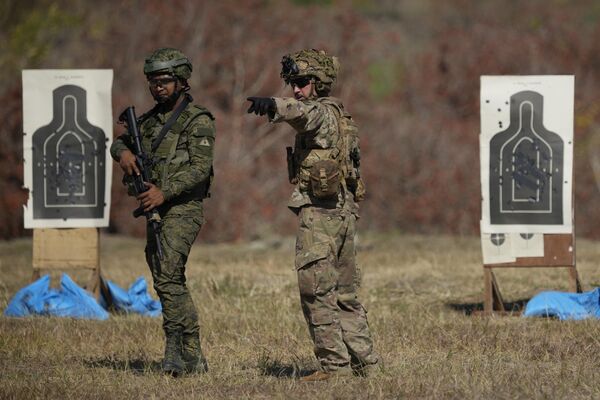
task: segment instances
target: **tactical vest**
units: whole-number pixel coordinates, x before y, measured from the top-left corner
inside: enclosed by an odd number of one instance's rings
[[[298,185],[301,192],[309,194],[317,198],[331,198],[335,196],[342,190],[348,190],[352,192],[356,201],[362,201],[365,195],[364,184],[360,176],[360,155],[358,129],[357,125],[349,113],[345,111],[343,105],[339,99],[329,97],[317,98],[317,101],[333,109],[338,125],[337,132],[332,132],[327,138],[327,148],[323,148],[314,142],[314,133],[306,132],[296,134],[294,149],[291,155],[290,176],[290,182]]]
[[[190,125],[192,121],[202,115],[206,115],[214,121],[214,117],[207,109],[196,105],[186,107],[179,116],[154,153],[150,154],[152,158],[152,174],[151,179],[153,183],[160,187],[167,185],[169,181],[178,175],[187,171],[186,165],[189,165],[190,160],[189,153],[187,149],[187,134],[182,135]],[[149,115],[141,123],[141,132],[143,133],[142,144],[143,148],[147,150],[151,149],[152,145],[152,141],[155,137],[153,130],[158,121],[154,115]],[[210,176],[190,194],[190,198],[199,199],[209,197],[209,190],[213,175],[213,169],[211,165]]]

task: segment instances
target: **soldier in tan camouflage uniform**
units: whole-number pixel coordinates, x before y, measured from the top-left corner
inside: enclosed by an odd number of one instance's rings
[[[139,118],[139,128],[142,139],[142,146],[151,158],[151,182],[147,183],[148,190],[137,197],[145,211],[157,209],[162,220],[159,236],[164,258],[159,260],[153,229],[149,224],[146,251],[146,259],[153,276],[154,287],[161,301],[163,317],[163,327],[166,338],[165,354],[162,365],[164,371],[175,376],[183,373],[206,372],[208,367],[200,346],[199,326],[197,312],[185,282],[185,265],[192,245],[203,223],[203,199],[207,197],[212,174],[213,149],[215,138],[214,116],[205,108],[191,104],[192,98],[187,92],[190,88],[187,81],[191,77],[192,65],[184,54],[175,49],[163,48],[157,50],[145,60],[144,71],[148,81],[150,91],[157,104],[154,108]],[[132,153],[132,139],[127,133],[116,139],[111,148],[111,155],[121,166],[127,177],[140,173],[135,157]]]
[[[337,373],[343,374],[352,371],[361,376],[380,363],[379,357],[374,350],[365,309],[357,298],[360,276],[355,257],[355,234],[358,206],[357,202],[363,198],[364,190],[358,168],[359,155],[358,138],[356,125],[339,100],[328,96],[338,72],[337,59],[317,50],[304,50],[283,58],[281,77],[293,88],[294,98],[272,98],[250,97],[249,113],[267,114],[271,122],[286,122],[297,131],[293,152],[288,149],[290,182],[296,185],[288,205],[299,217],[300,222],[296,243],[295,265],[297,272],[301,304],[314,344],[315,354],[323,369],[301,379],[307,381],[325,380]]]

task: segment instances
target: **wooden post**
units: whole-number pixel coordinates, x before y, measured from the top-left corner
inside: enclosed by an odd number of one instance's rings
[[[498,284],[491,268],[486,267],[484,270],[484,286],[485,290],[484,307],[484,312],[487,314],[494,312],[494,311],[505,312],[504,304],[503,299],[500,292]]]
[[[92,293],[98,299],[101,293],[102,283],[100,267],[100,241],[98,228],[61,228],[59,229],[34,229],[33,236],[33,270],[32,279],[36,280],[40,278],[42,270],[49,271],[72,270],[86,269],[91,270],[91,276],[85,288]]]
[[[568,267],[570,279],[569,283],[569,287],[571,292],[579,293],[583,292],[581,283],[578,274],[577,270],[575,266],[572,266]]]

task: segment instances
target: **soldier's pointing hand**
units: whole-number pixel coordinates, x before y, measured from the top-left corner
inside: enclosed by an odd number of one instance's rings
[[[272,98],[268,97],[249,97],[246,99],[252,103],[248,109],[246,113],[254,113],[257,115],[264,115],[268,113],[270,114],[275,112],[275,102]]]

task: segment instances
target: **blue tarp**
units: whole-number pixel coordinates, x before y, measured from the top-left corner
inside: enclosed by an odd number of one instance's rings
[[[523,315],[527,317],[541,316],[546,317],[555,317],[561,320],[579,320],[593,317],[600,318],[600,287],[594,290],[583,293],[571,293],[552,291],[541,292],[535,296],[528,302]]]
[[[46,275],[35,282],[19,290],[12,299],[4,313],[7,316],[19,317],[31,315],[42,315],[105,320],[110,315],[97,302],[93,296],[73,282],[67,274],[63,274],[61,278],[60,289],[50,288],[50,276]]]
[[[111,281],[107,281],[106,284],[111,297],[113,307],[117,311],[129,313],[136,313],[147,316],[156,317],[161,316],[161,305],[159,301],[152,299],[148,293],[146,280],[140,276],[126,291]]]
[[[4,315],[14,317],[22,317],[32,315],[42,315],[105,320],[109,315],[106,309],[106,302],[103,298],[100,305],[91,294],[77,285],[67,274],[62,274],[61,279],[60,289],[50,288],[50,276],[46,275],[35,282],[23,288],[17,292],[4,311]],[[144,277],[139,277],[126,292],[110,280],[106,283],[114,309],[118,311],[140,314],[155,317],[161,315],[161,307],[159,302],[151,298],[147,291],[147,285]]]

